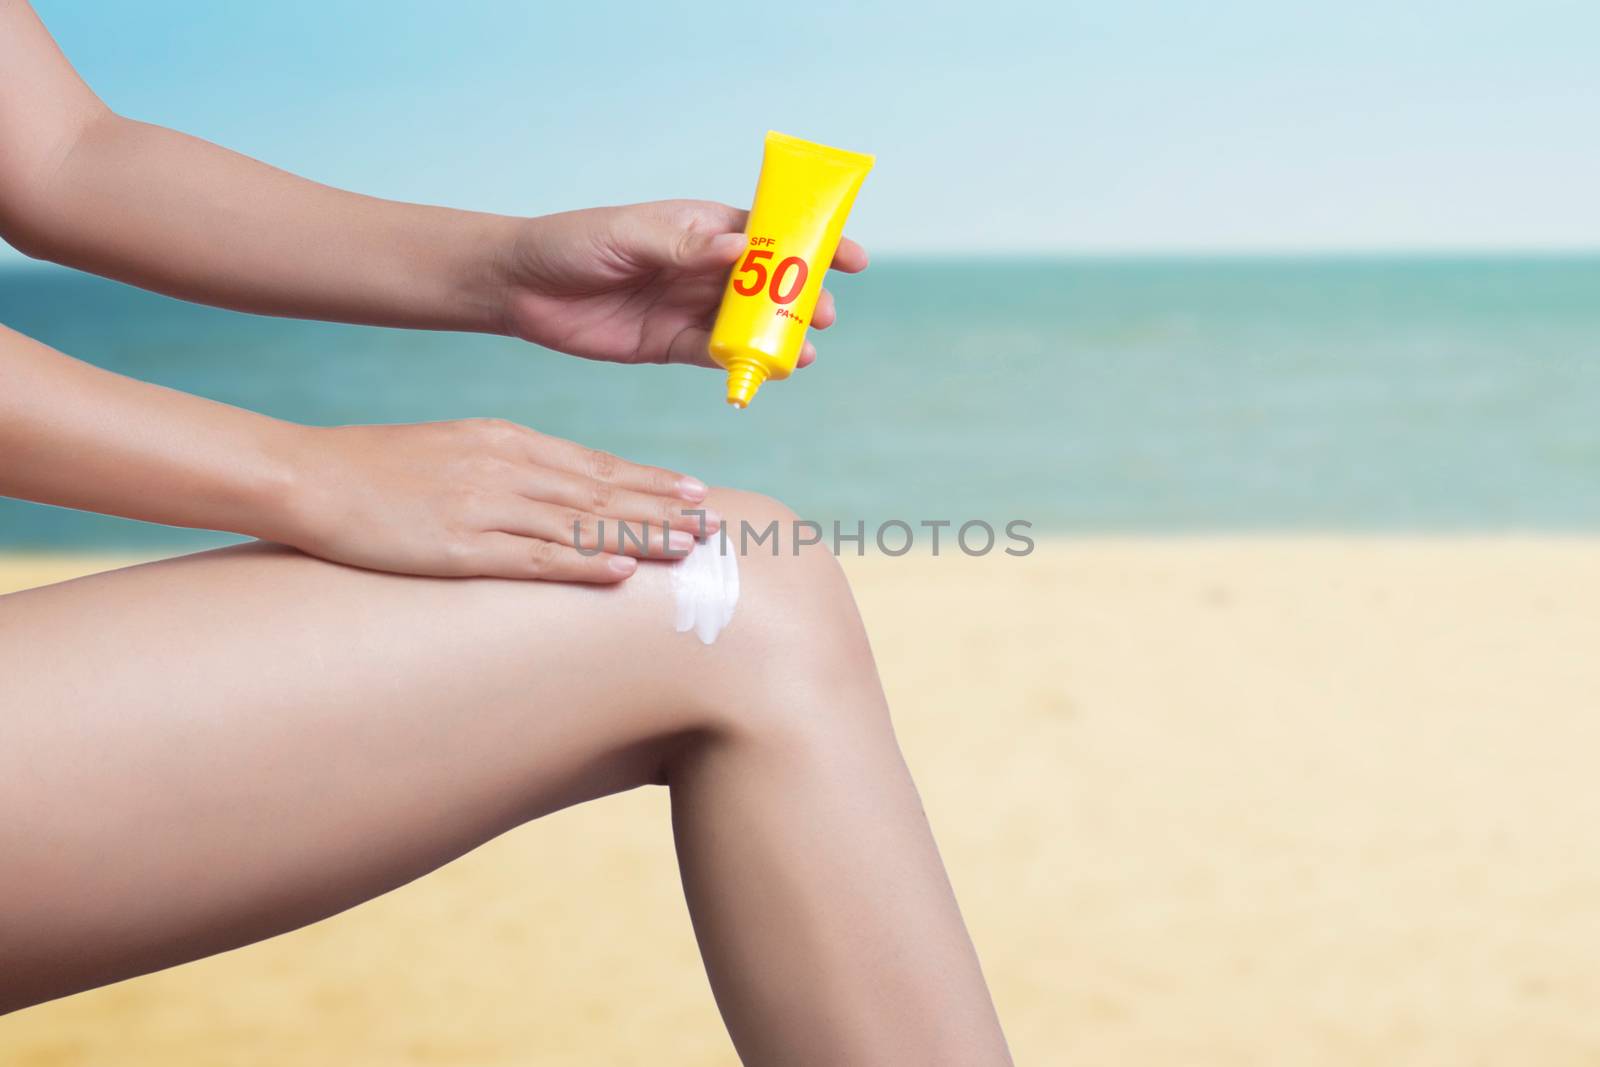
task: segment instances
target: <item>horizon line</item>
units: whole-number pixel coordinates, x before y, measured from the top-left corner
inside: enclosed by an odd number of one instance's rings
[[[1401,246],[1277,248],[1217,248],[1195,247],[1150,248],[984,249],[892,249],[872,253],[873,261],[904,262],[1013,261],[1112,262],[1347,260],[1539,260],[1600,258],[1600,243],[1590,246]],[[33,259],[0,241],[0,270],[60,270],[97,276],[90,272],[50,261]]]

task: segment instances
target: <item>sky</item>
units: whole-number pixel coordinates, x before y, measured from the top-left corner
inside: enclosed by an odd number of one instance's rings
[[[522,214],[684,195],[749,204],[767,128],[878,155],[849,229],[879,254],[1097,254],[1596,249],[1600,244],[1600,8],[1594,0],[1257,2],[819,3],[766,4],[343,0],[34,2],[89,84],[119,113],[183,129],[324,182],[389,197]]]

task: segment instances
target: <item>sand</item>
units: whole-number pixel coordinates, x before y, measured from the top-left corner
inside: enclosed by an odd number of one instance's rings
[[[952,558],[849,561],[908,753],[1021,1064],[1044,1065],[1595,1064],[1600,1050],[1600,540],[1273,539],[1048,541],[1029,560]],[[697,1065],[734,1063],[699,968],[673,865],[664,794],[641,790],[528,825],[407,888],[312,928],[227,955],[0,1019],[0,1064],[45,1065]],[[0,561],[0,590],[94,568],[92,561]]]

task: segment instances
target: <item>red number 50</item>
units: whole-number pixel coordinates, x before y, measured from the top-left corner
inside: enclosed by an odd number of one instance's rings
[[[765,288],[768,276],[766,268],[760,261],[772,258],[773,252],[769,250],[751,250],[738,268],[738,274],[754,273],[755,277],[752,282],[745,282],[737,278],[733,282],[733,290],[743,296],[755,296]]]
[[[784,305],[793,302],[804,287],[808,274],[808,267],[801,257],[791,256],[779,262],[772,274],[770,296],[774,303]],[[756,296],[768,287],[768,271],[763,262],[774,256],[771,250],[751,250],[739,266],[732,287],[735,292],[744,296]],[[792,276],[785,291],[785,276]],[[743,275],[754,275],[746,280]]]
[[[808,272],[806,263],[799,256],[791,256],[780,262],[773,274],[771,289],[772,300],[779,305],[789,304],[796,298],[805,284]],[[795,269],[793,283],[784,294],[782,290],[784,276],[791,268]]]

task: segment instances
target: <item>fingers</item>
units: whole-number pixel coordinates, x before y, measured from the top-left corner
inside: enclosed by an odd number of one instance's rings
[[[707,202],[668,202],[642,205],[622,212],[613,221],[613,239],[618,250],[633,260],[650,267],[669,267],[692,273],[726,269],[737,259],[744,246],[742,213],[726,206]]]
[[[748,224],[748,211],[713,201],[667,201],[662,205],[672,209],[667,213],[679,227],[731,234],[736,232],[742,235]],[[830,267],[844,273],[859,273],[869,266],[869,255],[862,245],[849,237],[842,237]]]
[[[697,479],[663,468],[633,463],[606,452],[531,431],[530,458],[540,465],[616,489],[682,502],[696,503],[704,499],[708,491],[704,483]]]
[[[670,201],[644,207],[651,209],[632,217],[624,245],[630,246],[640,258],[654,266],[673,266],[691,273],[725,268],[735,261],[745,246],[748,212],[711,201]],[[867,268],[870,259],[864,247],[849,237],[842,237],[829,268],[845,273],[859,273]]]
[[[631,557],[605,553],[585,556],[572,547],[547,540],[494,531],[481,534],[473,545],[468,563],[482,576],[514,579],[611,584],[622,581],[634,573],[638,563]]]
[[[837,321],[837,312],[834,296],[825,288],[820,296],[812,317],[811,326],[818,330],[826,329]],[[817,351],[815,346],[809,339],[804,342],[797,361],[797,368],[804,368],[813,364],[817,357]]]
[[[831,269],[845,273],[858,273],[866,269],[870,260],[864,246],[845,236],[840,241],[831,264]]]
[[[665,360],[669,364],[690,365],[708,367],[717,366],[710,357],[708,348],[710,335],[710,330],[702,327],[688,326],[678,332],[669,345]]]
[[[508,496],[493,505],[494,514],[484,516],[485,527],[572,545],[580,534],[586,547],[600,545],[601,520],[607,520],[604,539],[607,549],[646,556],[662,553],[663,527],[691,536],[674,538],[669,548],[682,552],[691,547],[693,538],[717,530],[721,516],[701,504],[709,490],[701,481],[663,468],[632,463],[608,453],[529,431],[529,465],[515,464]],[[656,531],[652,537],[643,533],[648,527]],[[633,534],[631,546],[625,535]]]
[[[693,549],[699,532],[698,523],[691,523],[691,529],[672,528],[663,520],[606,518],[583,510],[520,497],[508,497],[491,525],[500,532],[536,539],[574,548],[582,555],[591,556],[600,553],[646,558],[682,558]]]
[[[701,534],[715,530],[720,524],[720,516],[713,510],[689,501],[619,488],[610,483],[564,471],[548,469],[529,471],[517,490],[521,499],[555,505],[566,511],[561,526],[570,534],[574,520],[601,518],[625,522],[641,527],[648,525],[658,529],[664,524],[673,529]],[[562,540],[560,534],[530,529],[522,532]]]
[[[497,458],[494,462],[495,469],[520,468],[528,461],[539,467],[577,474],[615,487],[693,503],[704,499],[709,490],[701,480],[668,469],[626,461],[612,454],[541,433],[526,426],[500,419],[472,419],[436,425],[457,436],[459,443]]]
[[[704,200],[678,200],[660,202],[661,206],[667,209],[667,213],[675,215],[685,224],[715,231],[728,232],[743,232],[748,220],[748,211],[720,202]]]
[[[467,434],[464,442],[478,452],[464,473],[481,482],[462,498],[466,508],[461,520],[476,532],[458,551],[451,573],[571,582],[617,582],[633,573],[634,558],[678,558],[690,552],[696,539],[719,528],[720,517],[702,505],[708,488],[699,480],[662,468],[639,464],[500,420],[472,420],[452,431]]]
[[[712,367],[718,366],[710,358],[708,353],[709,331],[703,328],[691,327],[682,330],[669,347],[667,363]],[[804,343],[796,364],[797,368],[804,368],[814,362],[817,354],[815,346],[808,340]],[[817,329],[826,327],[818,324]]]
[[[816,329],[825,329],[832,325],[837,319],[837,311],[834,297],[830,291],[823,289],[818,300],[812,316],[811,326]]]
[[[720,233],[716,234],[690,234],[681,240],[673,264],[683,270],[693,272],[702,272],[725,269],[738,259],[745,246],[746,239],[743,233]]]
[[[687,271],[706,271],[725,268],[735,262],[746,246],[747,238],[742,231],[710,234],[689,233],[680,235],[674,253],[667,262]],[[829,268],[844,273],[858,273],[865,270],[869,264],[868,254],[862,245],[847,237],[841,239]]]

